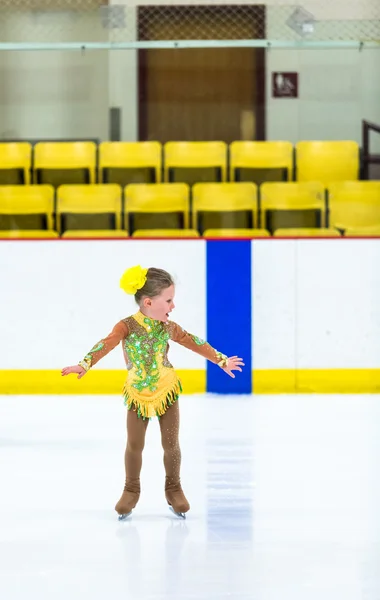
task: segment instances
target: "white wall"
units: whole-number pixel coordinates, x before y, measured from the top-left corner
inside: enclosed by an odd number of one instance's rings
[[[267,139],[287,139],[295,143],[299,140],[322,139],[330,140],[339,139],[352,139],[361,144],[361,124],[364,119],[380,124],[380,105],[378,101],[380,93],[380,80],[375,74],[380,71],[380,47],[379,50],[364,50],[360,52],[354,49],[310,50],[272,50],[267,53]],[[299,73],[299,99],[276,99],[271,97],[272,73],[277,71],[294,71]],[[380,136],[374,134],[372,151],[378,152],[380,148]]]
[[[109,52],[109,106],[121,108],[122,113],[121,136],[123,140],[130,141],[134,141],[138,139],[138,50],[126,50],[124,51],[113,51]],[[121,31],[110,31],[109,36],[112,40],[125,42],[137,40],[137,12],[135,3],[128,0],[109,0],[110,8],[114,5],[118,7],[123,6],[125,11],[126,28]]]
[[[119,279],[125,268],[137,263],[165,268],[173,274],[177,283],[176,308],[172,319],[202,338],[206,336],[206,242],[202,240],[186,241],[128,241],[80,241],[34,242],[0,241],[1,292],[0,297],[0,369],[57,369],[80,360],[96,341],[108,333],[116,322],[136,311],[133,300],[119,289]],[[253,344],[253,364],[255,369],[291,369],[380,368],[380,240],[335,240],[257,240],[252,243],[252,272],[245,275],[252,278],[253,298],[252,328]],[[170,356],[178,369],[204,369],[205,360],[173,343]],[[97,369],[124,368],[121,350],[117,349],[102,361]],[[236,305],[231,307],[231,320],[239,307],[239,292],[237,286]]]
[[[361,121],[365,119],[380,124],[380,106],[378,100],[380,92],[379,78],[374,74],[380,71],[380,46],[379,49],[328,49],[302,50],[294,49],[270,50],[267,54],[267,139],[287,139],[294,143],[303,139],[352,139],[361,144]],[[355,40],[359,39],[376,40],[380,35],[380,6],[372,0],[338,1],[304,0],[301,5],[316,18],[315,33],[309,40]],[[294,40],[299,38],[286,24],[287,19],[293,12],[294,6],[281,0],[271,0],[267,15],[268,29],[267,38]],[[271,94],[272,72],[294,71],[299,73],[299,99],[274,99]],[[380,151],[380,136],[374,135],[373,151]],[[279,12],[280,4],[289,5]]]
[[[108,137],[108,112],[109,102],[108,79],[108,51],[81,52],[63,51],[7,51],[0,53],[0,138],[42,138],[69,137],[80,138],[97,137],[104,138]],[[0,13],[0,38],[2,42],[68,42],[84,39],[88,41],[104,41],[108,39],[108,32],[102,29],[97,14],[91,11],[77,17],[72,11],[62,11],[50,13],[26,12]]]
[[[8,53],[0,51],[0,138],[21,137],[97,137],[108,140],[108,110],[110,106],[121,107],[123,112],[122,137],[127,140],[136,139],[138,107],[137,82],[137,52],[132,50],[78,53],[66,52]],[[361,122],[363,118],[380,123],[380,104],[378,100],[380,92],[380,50],[354,50],[272,50],[267,53],[267,139],[286,139],[295,142],[301,139],[354,139],[361,142]],[[0,40],[5,41],[119,41],[136,40],[136,0],[111,0],[111,4],[126,6],[126,28],[107,31],[102,25],[98,12],[87,7],[79,19],[71,11],[55,13],[0,13]],[[318,18],[318,39],[333,34],[338,39],[352,39],[360,33],[370,31],[370,39],[380,39],[380,27],[375,20],[380,18],[380,9],[374,0],[356,0],[333,2],[325,0],[304,0],[301,5]],[[267,20],[268,39],[291,39],[295,37],[285,22],[295,7],[287,0],[269,0]],[[271,71],[288,71],[297,70],[300,75],[300,100],[280,100],[271,98]],[[170,4],[206,4],[205,0],[166,0]],[[236,0],[237,4],[260,4],[262,0]],[[380,150],[380,136],[374,136],[374,151]],[[160,4],[160,0],[140,0],[139,4]],[[220,0],[221,5],[235,0]]]
[[[88,53],[83,56],[73,53],[56,51],[41,53],[6,53],[0,54],[0,75],[2,83],[0,89],[0,139],[15,138],[37,139],[42,138],[105,138],[108,134],[108,92],[103,80],[108,77],[108,58],[105,52]]]

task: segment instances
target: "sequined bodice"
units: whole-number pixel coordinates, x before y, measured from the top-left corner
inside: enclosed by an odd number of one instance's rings
[[[153,320],[145,316],[141,312],[124,320],[129,330],[130,334],[124,341],[124,347],[127,363],[127,367],[133,374],[133,381],[132,386],[140,392],[147,388],[152,392],[156,391],[160,375],[160,366],[172,368],[167,356],[169,346],[168,342],[169,338],[169,334],[166,325],[160,321]]]

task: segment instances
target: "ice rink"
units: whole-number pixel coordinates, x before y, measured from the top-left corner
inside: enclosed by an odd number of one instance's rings
[[[210,395],[181,397],[182,485],[192,507],[185,522],[177,519],[169,512],[163,495],[164,475],[158,425],[155,419],[149,424],[144,458],[141,499],[130,520],[119,524],[114,508],[124,485],[125,410],[119,397],[28,396],[0,397],[0,596],[2,600],[111,600],[120,599],[137,600],[380,600],[380,396],[299,395],[227,397]]]

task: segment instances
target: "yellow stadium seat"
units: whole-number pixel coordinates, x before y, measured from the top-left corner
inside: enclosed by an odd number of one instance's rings
[[[94,142],[40,142],[36,144],[34,151],[34,181],[37,183],[49,183],[56,186],[69,183],[75,184],[90,183],[94,184],[96,180],[96,146]]]
[[[204,142],[194,141],[196,142],[167,142],[164,147],[164,170],[166,182],[185,182],[191,184],[202,181],[226,181],[227,177],[227,145],[223,142],[214,141]]]
[[[357,180],[359,177],[360,164],[359,147],[357,143],[353,141],[302,141],[296,144],[296,179],[299,181],[318,181],[322,183],[326,186],[331,182],[350,180]]]
[[[189,185],[182,183],[164,183],[160,184],[131,184],[125,188],[125,227],[132,233],[138,229],[187,229],[189,225]]]
[[[162,159],[162,145],[158,142],[153,141],[147,142],[104,142],[99,145],[99,180],[105,183],[118,183],[122,185],[126,185],[132,183],[157,183],[161,182]]]
[[[62,234],[62,238],[78,239],[95,238],[113,239],[122,238],[127,238],[129,237],[127,232],[123,230],[67,230]]]
[[[230,146],[230,181],[236,181],[249,180],[254,181],[258,184],[269,180],[284,181],[293,179],[293,146],[290,142],[282,141],[235,141]]]
[[[257,186],[253,183],[248,182],[244,183],[202,183],[194,185],[193,190],[193,227],[202,233],[206,230],[211,229],[228,229],[253,228],[256,222],[257,204]]]
[[[348,181],[344,182],[330,184],[328,188],[329,206],[330,215],[329,220],[330,226],[336,227],[342,230],[356,228],[380,226],[380,181]]]
[[[344,233],[345,237],[380,237],[380,225],[376,226],[362,227],[354,228],[350,228],[346,229]]]
[[[199,237],[199,232],[193,229],[150,229],[148,230],[138,230],[134,231],[133,236],[135,238],[195,238]]]
[[[248,229],[234,229],[209,229],[204,232],[203,236],[207,238],[262,238],[271,237],[268,231],[264,229],[254,229],[256,228]]]
[[[96,184],[94,185],[64,185],[59,187],[57,191],[57,227],[60,232],[67,230],[74,229],[80,230],[87,229],[99,230],[103,228],[107,230],[112,228],[121,230],[122,202],[122,190],[120,186],[116,184]]]
[[[0,143],[0,184],[30,184],[31,160],[31,144],[24,142],[17,143],[9,142]]]
[[[296,183],[298,182],[287,182],[285,183],[266,183],[261,186],[260,204],[261,208],[261,226],[266,228],[272,232],[280,228],[296,227],[311,228],[325,226],[325,196],[322,184],[310,182]]]
[[[50,186],[46,185],[38,186],[8,186],[0,186],[0,229],[5,230],[24,230],[41,229],[44,227],[49,230],[53,229],[54,195],[54,189]]]
[[[57,232],[52,230],[7,230],[5,231],[0,231],[0,239],[56,239],[59,237]]]
[[[317,238],[331,238],[341,237],[341,235],[336,229],[328,228],[280,228],[275,231],[274,234],[275,237],[289,237],[296,238],[300,237]]]

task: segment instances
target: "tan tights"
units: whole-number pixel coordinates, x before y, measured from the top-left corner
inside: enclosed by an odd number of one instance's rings
[[[148,424],[149,421],[138,417],[135,411],[129,410],[127,416],[127,444],[125,454],[125,470],[126,474],[125,491],[140,493],[140,475],[142,464],[142,455],[145,443],[145,437]],[[179,403],[175,402],[159,420],[161,432],[161,440],[164,453],[164,464],[166,475],[166,489],[174,485],[179,486],[181,461],[181,452],[179,444],[179,427],[180,423],[179,408]]]

